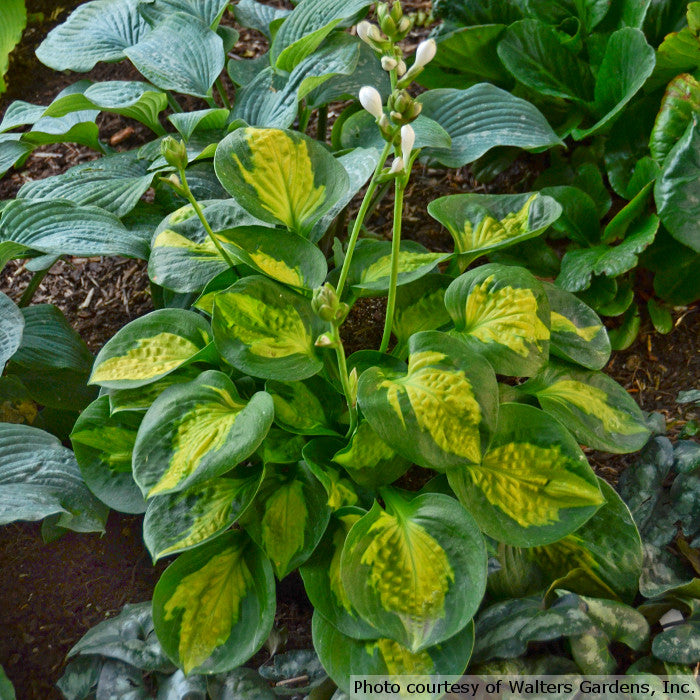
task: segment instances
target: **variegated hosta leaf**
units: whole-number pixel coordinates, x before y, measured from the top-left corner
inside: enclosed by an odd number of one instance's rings
[[[474,626],[471,622],[462,630],[447,641],[421,651],[413,652],[392,639],[384,638],[365,640],[352,639],[339,631],[317,611],[313,614],[312,627],[314,646],[325,669],[340,688],[349,693],[352,689],[350,676],[391,676],[393,681],[401,681],[395,676],[407,676],[411,675],[460,676],[468,664],[474,645]],[[421,698],[437,700],[442,694],[422,694]],[[407,693],[396,697],[408,698],[416,693]],[[372,695],[356,695],[356,697],[368,698]]]
[[[302,435],[338,435],[340,428],[338,422],[346,408],[342,397],[330,383],[318,375],[302,381],[281,381],[269,380],[265,386],[267,392],[272,396],[275,409],[275,422],[281,427],[290,432]]]
[[[302,457],[302,450],[306,443],[306,438],[301,435],[291,434],[285,430],[280,429],[273,426],[268,433],[265,439],[259,449],[258,452],[264,464],[290,464],[298,462]]]
[[[334,438],[316,438],[305,445],[302,452],[304,461],[311,472],[323,486],[327,495],[327,505],[334,512],[347,507],[357,506],[360,500],[360,494],[354,483],[350,480],[345,472],[331,461],[330,455],[343,443]]]
[[[316,338],[325,330],[325,326],[312,311],[310,300],[265,277],[249,276],[239,281],[228,289],[215,295],[212,325],[216,346],[223,357],[237,369],[256,377],[279,380],[304,380],[320,371],[322,364],[314,345]]]
[[[407,374],[383,367],[372,367],[361,374],[357,399],[369,423],[383,441],[407,459],[427,468],[443,470],[448,467],[478,462],[496,424],[498,391],[495,376],[489,364],[472,351],[460,340],[436,331],[415,334],[410,340],[408,369]]]
[[[324,533],[330,517],[326,491],[304,463],[300,463],[285,469],[281,466],[267,475],[251,507],[242,519],[241,524],[269,557],[276,574],[280,580],[306,560],[314,550]]]
[[[312,227],[333,205],[343,194],[350,184],[346,169],[318,142],[296,132],[274,129],[245,128],[234,131],[219,144],[215,157],[215,167],[218,178],[230,194],[255,217],[273,224],[280,224],[307,238]]]
[[[149,501],[143,525],[145,543],[155,562],[159,558],[191,549],[221,534],[237,520],[251,503],[263,479],[263,469],[243,468],[226,477],[214,478],[184,491],[156,497]]]
[[[153,621],[157,636],[169,658],[187,673],[217,673],[229,670],[243,664],[262,646],[273,625],[275,610],[275,585],[272,570],[266,557],[243,531],[228,532],[211,542],[183,554],[164,572],[155,588],[153,598]]]
[[[542,408],[569,429],[580,443],[592,448],[617,453],[627,453],[637,451],[643,447],[650,435],[641,410],[632,397],[614,380],[601,372],[581,370],[566,364],[553,362],[539,374],[519,387],[519,391],[537,398]]]
[[[516,546],[527,547],[550,544],[575,531],[592,516],[604,501],[595,476],[581,450],[569,433],[555,420],[532,406],[506,403],[500,406],[498,430],[480,464],[463,466],[448,470],[449,483],[460,500],[473,515],[484,532],[500,542]]]
[[[446,227],[452,236],[462,269],[466,269],[469,264],[486,253],[505,248],[541,234],[560,216],[562,208],[553,198],[536,193],[509,195],[485,195],[470,193],[443,197],[432,201],[427,208],[430,215]]]
[[[134,388],[152,383],[179,368],[198,360],[207,358],[206,346],[211,342],[209,325],[198,313],[178,309],[161,309],[134,320],[118,331],[104,346],[95,360],[89,383],[112,389]]]
[[[228,471],[252,454],[262,442],[272,423],[273,409],[271,397],[264,392],[257,392],[248,402],[240,397],[232,381],[223,373],[214,370],[204,372],[194,381],[173,386],[163,392],[148,410],[140,427],[134,449],[133,466],[135,480],[147,498],[179,491]]]
[[[637,593],[643,558],[640,535],[627,507],[611,486],[599,478],[600,489],[606,502],[588,521],[575,532],[549,545],[529,548],[517,548],[500,544],[497,557],[501,568],[489,576],[489,591],[498,598],[522,597],[545,589],[562,588],[579,594],[632,601]]]
[[[550,350],[552,354],[590,369],[601,370],[610,358],[611,348],[606,329],[601,320],[593,310],[573,294],[562,289],[551,283],[542,282],[548,298],[551,312],[551,325]]]
[[[473,518],[454,498],[440,494],[425,494],[406,502],[397,492],[383,491],[388,510],[384,510],[377,504],[353,526],[347,537],[341,557],[341,580],[351,604],[363,619],[377,629],[380,635],[390,638],[416,653],[448,639],[462,630],[477,610],[482,598],[486,583],[486,553],[482,536]]]
[[[144,513],[146,504],[132,474],[132,454],[138,429],[142,418],[141,414],[129,412],[110,416],[110,398],[105,395],[92,402],[81,414],[75,424],[70,436],[75,456],[86,484],[95,495],[112,509],[128,513]]]
[[[124,411],[134,411],[145,412],[162,392],[171,386],[192,381],[200,375],[201,371],[194,366],[188,365],[165,376],[161,379],[145,386],[129,389],[114,389],[109,391],[110,413],[114,414]]]
[[[498,373],[510,376],[532,376],[546,363],[549,353],[550,327],[550,311],[547,297],[541,284],[524,268],[492,264],[487,264],[463,274],[452,283],[446,292],[445,305],[455,324],[455,333],[474,351],[486,358]]]

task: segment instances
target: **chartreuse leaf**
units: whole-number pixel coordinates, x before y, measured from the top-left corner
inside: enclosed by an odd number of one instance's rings
[[[353,639],[343,634],[316,611],[312,620],[312,629],[314,646],[324,667],[338,686],[347,693],[351,691],[351,676],[391,676],[394,682],[397,676],[419,675],[458,676],[464,671],[471,655],[474,644],[474,626],[471,622],[462,630],[445,642],[414,653],[394,640],[387,638],[364,640]],[[421,697],[437,698],[437,695],[425,695]]]
[[[273,574],[269,563],[257,546],[241,531],[227,533],[208,543],[182,555],[164,572],[155,588],[153,598],[153,618],[155,630],[165,652],[184,672],[213,673],[227,671],[244,663],[262,646],[272,627],[275,610],[275,591]]]
[[[547,361],[549,352],[550,326],[550,312],[548,300],[542,285],[524,268],[494,264],[487,264],[465,273],[452,282],[445,295],[445,305],[455,324],[454,334],[462,340],[472,351],[488,360],[497,373],[513,376],[532,376]]]
[[[616,453],[625,453],[637,451],[645,444],[650,435],[639,407],[629,394],[614,380],[600,372],[582,370],[560,363],[552,362],[541,373],[518,388],[520,392],[536,397],[543,409],[567,427],[581,443],[593,448]]]
[[[265,277],[250,276],[240,280],[228,289],[215,295],[212,326],[217,349],[227,361],[239,370],[261,378],[285,381],[306,379],[320,371],[322,364],[314,345],[316,339],[323,331],[323,325],[313,313],[310,300]]]
[[[230,1],[231,0],[141,0],[139,7],[139,13],[152,25],[157,25],[165,20],[174,12],[183,12],[197,18],[207,25],[214,27],[218,22]]]
[[[589,369],[601,370],[609,360],[611,351],[610,342],[605,328],[597,314],[574,295],[552,284],[543,282],[551,312],[551,327],[550,348],[551,354],[581,365]]]
[[[302,461],[297,464],[287,467],[278,466],[276,471],[269,471],[253,503],[241,521],[241,525],[260,546],[270,559],[275,573],[280,580],[308,559],[325,532],[330,516],[330,510],[325,489]]]
[[[144,540],[154,560],[193,548],[218,536],[233,524],[249,506],[258,490],[263,478],[263,468],[242,468],[225,477],[211,479],[182,492],[155,497],[149,501],[144,522]]]
[[[318,375],[302,381],[266,381],[265,389],[272,397],[275,410],[275,422],[281,427],[290,432],[303,435],[339,435],[338,421],[344,409],[342,397],[330,383]]]
[[[140,427],[134,448],[133,461],[134,477],[146,498],[178,491],[224,473],[251,455],[261,443],[272,424],[273,408],[271,397],[264,392],[257,392],[248,402],[240,397],[232,381],[222,373],[214,370],[205,372],[192,382],[172,386],[161,394],[148,410]]]
[[[338,447],[342,446],[342,442],[335,438],[325,437],[312,440],[303,446],[302,453],[303,458],[312,473],[324,487],[327,495],[327,503],[333,513],[347,506],[356,506],[360,500],[360,491],[343,470],[331,462],[331,457]]]
[[[552,198],[535,193],[515,195],[486,195],[472,194],[452,195],[434,200],[428,205],[428,212],[449,230],[455,242],[455,252],[459,254],[460,267],[464,270],[472,262],[488,252],[502,249],[536,236],[545,231],[561,215],[562,207]]]
[[[179,368],[206,356],[204,349],[211,340],[209,326],[205,319],[197,313],[178,309],[160,309],[131,322],[117,332],[102,349],[95,360],[90,382],[112,389],[134,388],[152,383]]]
[[[0,374],[2,373],[8,360],[13,356],[20,346],[25,322],[21,311],[8,296],[0,292],[0,319],[2,322],[0,325]]]
[[[173,91],[204,98],[210,95],[212,86],[224,68],[225,58],[222,38],[197,17],[181,12],[170,14],[137,44],[126,49],[124,53],[139,71],[152,83],[165,90]]]
[[[112,509],[128,513],[144,513],[146,504],[132,476],[132,454],[139,425],[142,418],[141,414],[129,412],[110,415],[110,400],[108,396],[101,396],[89,405],[80,415],[70,435],[75,456],[86,484],[95,495]]]
[[[0,9],[0,95],[4,92],[6,88],[4,77],[8,67],[10,53],[15,46],[19,42],[27,22],[27,12],[25,6],[24,0],[7,0]]]
[[[486,583],[486,551],[481,534],[473,518],[454,498],[440,494],[425,494],[406,501],[397,492],[385,490],[383,494],[387,507],[386,511],[377,504],[353,526],[348,535],[341,555],[340,570],[343,587],[352,605],[363,619],[377,629],[379,635],[394,640],[415,654],[447,640],[464,628],[479,607]]]
[[[54,28],[36,50],[37,56],[41,62],[57,71],[70,70],[81,72],[89,71],[100,61],[114,62],[125,58],[125,49],[137,43],[150,32],[150,28],[140,16],[137,9],[140,0],[94,0],[78,7],[65,22]]]
[[[132,389],[113,389],[108,391],[110,406],[110,413],[115,414],[123,411],[134,412],[145,412],[153,402],[164,390],[172,385],[192,381],[200,374],[200,370],[193,366],[188,365],[167,375],[156,381],[144,386],[140,386]]]
[[[404,457],[422,466],[440,470],[470,462],[480,462],[483,447],[488,444],[491,433],[495,428],[497,409],[497,390],[495,376],[488,363],[470,350],[461,340],[436,331],[415,334],[409,342],[409,360],[407,373],[384,367],[373,367],[363,372],[359,382],[358,401],[370,425],[382,440]]]
[[[307,238],[312,227],[336,202],[350,185],[346,169],[318,142],[296,132],[273,129],[246,128],[234,131],[219,144],[215,157],[215,167],[218,178],[230,194],[255,217],[273,224],[280,224]]]
[[[505,403],[500,406],[498,431],[479,464],[458,466],[447,471],[450,485],[461,501],[474,516],[483,532],[505,544],[526,547],[549,544],[575,531],[592,516],[604,501],[595,476],[576,442],[559,423],[543,412],[531,406]]]
[[[518,548],[499,544],[497,558],[501,568],[489,576],[489,591],[498,598],[522,597],[546,589],[562,588],[576,593],[631,602],[637,593],[643,558],[641,540],[637,528],[627,507],[611,486],[599,478],[599,483],[605,502],[595,514],[575,532],[551,544],[526,548]]]

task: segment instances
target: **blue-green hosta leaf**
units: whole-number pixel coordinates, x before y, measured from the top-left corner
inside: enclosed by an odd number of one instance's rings
[[[474,644],[474,627],[471,622],[461,631],[445,642],[415,653],[390,638],[371,640],[357,640],[344,635],[316,611],[313,616],[312,625],[314,646],[325,669],[341,689],[350,692],[352,675],[388,676],[397,681],[396,676],[459,675],[463,672],[469,660]],[[437,698],[437,695],[424,695],[424,697]],[[348,698],[345,694],[338,698]]]
[[[655,185],[655,198],[659,214],[666,228],[673,237],[696,252],[700,252],[700,236],[697,225],[697,220],[700,215],[700,206],[698,202],[700,195],[700,131],[697,115],[688,125],[683,135],[670,152],[663,165],[663,171]]]
[[[54,28],[36,50],[37,56],[41,62],[57,71],[70,70],[81,72],[88,72],[100,61],[114,62],[125,58],[125,49],[132,46],[148,35],[150,28],[136,10],[140,0],[94,0],[78,7],[65,22]]]
[[[550,544],[575,531],[592,516],[604,501],[595,476],[578,445],[562,426],[542,411],[531,406],[506,403],[500,405],[498,430],[480,462],[449,469],[447,473],[450,485],[461,501],[473,515],[484,532],[500,542],[514,546],[527,547]]]
[[[516,548],[500,544],[497,556],[501,568],[489,576],[489,591],[498,598],[522,597],[546,589],[562,588],[577,593],[632,602],[637,592],[643,557],[640,535],[627,507],[611,486],[599,478],[600,489],[606,502],[594,515],[575,532],[549,545],[529,548]]]
[[[249,506],[258,490],[263,478],[263,469],[239,469],[231,475],[209,480],[182,492],[156,497],[149,501],[144,522],[144,540],[154,560],[193,548],[218,536],[231,526]]]
[[[551,322],[550,350],[551,354],[581,365],[589,369],[600,370],[608,363],[611,351],[610,343],[605,326],[593,310],[574,295],[550,283],[542,282],[550,304]]]
[[[98,160],[74,166],[62,174],[39,180],[27,182],[19,191],[18,198],[33,200],[44,199],[60,199],[67,200],[79,205],[100,207],[120,218],[125,215],[135,207],[152,182],[154,174],[147,171],[147,163],[137,158],[133,151],[107,156]]]
[[[289,10],[269,6],[255,0],[240,0],[234,7],[233,11],[237,22],[243,27],[255,29],[261,32],[269,39],[271,38],[271,30],[270,25],[276,20],[282,20],[289,14]]]
[[[231,0],[139,0],[139,12],[149,24],[156,27],[168,19],[173,13],[180,12],[190,15],[198,19],[208,26],[214,28]]]
[[[271,397],[264,392],[258,392],[248,401],[241,398],[231,380],[221,372],[211,370],[203,373],[192,382],[171,386],[157,398],[147,412],[139,429],[133,453],[133,471],[135,480],[146,498],[180,491],[224,473],[248,457],[258,448],[272,424],[273,406]]]
[[[0,525],[19,520],[37,521],[53,515],[56,519],[55,526],[82,532],[103,532],[108,510],[90,492],[85,485],[73,453],[62,445],[56,437],[34,427],[0,422]]]
[[[11,299],[5,294],[0,292],[0,340],[0,374],[3,371],[8,360],[13,356],[20,346],[25,322],[21,311]]]
[[[169,15],[136,45],[126,49],[124,53],[139,71],[152,83],[165,90],[174,91],[204,98],[210,94],[212,85],[223,70],[225,62],[223,40],[197,17],[180,12]]]
[[[5,242],[13,242],[37,251],[59,255],[92,256],[107,256],[114,255],[148,259],[148,243],[141,236],[127,229],[115,215],[103,209],[94,206],[80,205],[71,202],[58,200],[45,200],[35,201],[20,199],[14,201],[6,207],[0,220],[0,245]]]
[[[366,622],[376,628],[380,636],[391,638],[415,654],[447,640],[462,630],[478,609],[486,584],[486,550],[476,522],[454,498],[440,494],[425,494],[407,501],[394,492],[383,492],[388,507],[385,511],[377,504],[351,528],[344,545],[339,566],[342,584],[352,606]]]
[[[532,376],[546,363],[549,353],[550,323],[550,312],[548,300],[541,283],[523,268],[494,264],[481,266],[462,275],[451,284],[445,295],[445,305],[455,324],[454,334],[458,337],[473,351],[488,360],[497,373],[513,376]]]
[[[30,153],[34,149],[30,145],[20,141],[22,134],[0,134],[0,178],[13,166]]]
[[[601,372],[582,370],[566,364],[552,362],[540,374],[519,387],[520,392],[536,397],[543,409],[567,427],[581,443],[593,448],[618,453],[636,452],[646,443],[650,435],[641,411],[632,397],[615,381]]]
[[[451,149],[428,149],[425,153],[447,167],[460,167],[477,159],[496,146],[513,146],[529,150],[551,147],[562,143],[545,118],[532,104],[490,84],[482,83],[465,90],[449,89],[431,90],[419,96],[418,100],[423,106],[423,114],[437,121],[448,133],[452,140]],[[489,104],[489,110],[484,109],[485,104]]]
[[[14,100],[7,108],[0,123],[0,134],[21,126],[32,125],[38,121],[44,114],[47,108],[44,106],[36,105],[20,100]]]
[[[124,412],[110,416],[110,400],[108,396],[102,396],[97,399],[81,413],[71,433],[71,440],[80,469],[87,485],[96,496],[111,508],[121,512],[132,513],[144,513],[146,504],[132,476],[132,454],[139,425],[142,417],[141,413]]]
[[[165,571],[154,590],[153,619],[156,632],[166,654],[188,674],[192,672],[213,673],[227,671],[244,663],[262,646],[273,626],[275,607],[275,587],[271,566],[257,546],[241,531],[228,533],[204,545],[182,555]]]
[[[95,360],[90,382],[111,389],[131,389],[152,383],[177,369],[203,357],[205,348],[211,340],[209,326],[202,316],[194,312],[176,309],[160,309],[131,322],[117,332],[102,349]]]
[[[260,546],[269,558],[277,578],[281,580],[309,558],[323,536],[330,518],[330,509],[326,490],[302,461],[290,467],[278,467],[276,471],[270,471],[263,482],[253,503],[241,520],[241,525]]]
[[[353,17],[372,3],[368,0],[303,0],[286,18],[274,36],[270,52],[271,64],[277,68],[289,72],[304,59],[315,51],[332,30],[343,20]]]
[[[318,142],[295,132],[272,129],[245,128],[236,130],[222,141],[216,151],[215,166],[217,175],[228,192],[252,215],[266,222],[283,225],[306,238],[314,224],[343,196],[349,185],[349,179],[345,168]]]
[[[305,379],[319,372],[323,365],[314,345],[316,338],[324,331],[324,324],[320,322],[311,309],[310,300],[265,277],[250,276],[240,280],[228,289],[215,295],[212,325],[216,346],[221,355],[234,367],[253,376],[284,381]]]
[[[534,193],[516,195],[486,195],[472,194],[452,195],[434,200],[428,206],[429,214],[446,227],[453,237],[462,270],[479,257],[493,251],[502,249],[541,234],[556,221],[563,209],[553,198]]]
[[[9,54],[19,42],[27,22],[27,12],[23,0],[9,0],[5,2],[0,10],[0,95],[4,92],[7,87],[4,78],[9,62]]]
[[[91,84],[84,92],[71,94],[56,98],[46,110],[43,116],[50,117],[63,117],[75,111],[95,110],[117,114],[140,121],[160,136],[164,131],[157,117],[167,106],[167,97],[165,93],[146,83],[135,81],[108,81]]]
[[[358,401],[370,425],[386,443],[404,457],[424,467],[441,470],[471,462],[477,464],[495,426],[497,411],[497,388],[493,371],[488,363],[470,350],[461,340],[436,331],[429,331],[414,335],[409,342],[409,360],[407,373],[383,367],[373,367],[363,372],[359,380]]]
[[[174,125],[184,140],[188,142],[197,131],[208,131],[225,129],[230,116],[230,110],[223,108],[210,108],[188,112],[175,113],[168,116],[168,120]]]

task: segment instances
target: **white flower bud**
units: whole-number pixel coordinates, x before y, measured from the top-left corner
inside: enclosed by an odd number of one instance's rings
[[[382,67],[385,71],[389,72],[395,69],[398,65],[397,60],[388,56],[384,56],[381,60]]]
[[[405,64],[404,60],[399,60],[397,67],[397,75],[398,77],[402,77],[406,73],[407,69],[406,62]]]
[[[402,172],[405,168],[405,162],[403,158],[399,157],[394,160],[390,169],[390,174],[396,174]]]
[[[404,16],[400,21],[397,26],[398,32],[402,34],[408,32],[411,27],[411,22],[409,18]]]
[[[405,160],[409,159],[414,147],[416,137],[415,132],[411,125],[407,124],[401,127],[401,149],[402,155]]]
[[[429,39],[420,43],[416,51],[415,58],[415,66],[424,67],[434,59],[437,49],[436,43],[434,39]]]
[[[361,21],[356,27],[356,31],[357,35],[362,41],[367,42],[369,37],[370,30],[372,26],[369,21]]]
[[[380,93],[373,87],[369,86],[365,86],[360,89],[359,98],[362,107],[378,120],[384,115],[382,99]]]

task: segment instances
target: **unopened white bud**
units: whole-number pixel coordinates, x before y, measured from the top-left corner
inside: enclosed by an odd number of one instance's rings
[[[367,42],[369,37],[369,33],[372,26],[369,21],[361,21],[356,27],[356,31],[357,35],[362,41]]]
[[[384,56],[381,60],[382,69],[389,72],[395,69],[398,65],[397,60],[388,56]]]
[[[402,60],[398,60],[397,71],[397,75],[398,77],[402,77],[406,73],[407,69],[406,63]]]
[[[380,93],[373,87],[369,86],[365,86],[360,89],[359,98],[362,107],[378,120],[384,115],[382,99]]]
[[[416,137],[415,132],[411,125],[407,124],[401,127],[401,151],[404,159],[408,160],[414,147]]]
[[[415,63],[414,65],[422,68],[433,60],[437,51],[437,46],[434,39],[429,39],[420,43],[416,51],[415,58]]]
[[[390,174],[397,174],[401,172],[405,169],[405,160],[401,157],[395,158],[390,169]]]
[[[398,32],[402,34],[409,31],[411,26],[411,22],[408,17],[404,16],[400,21],[397,26]]]

